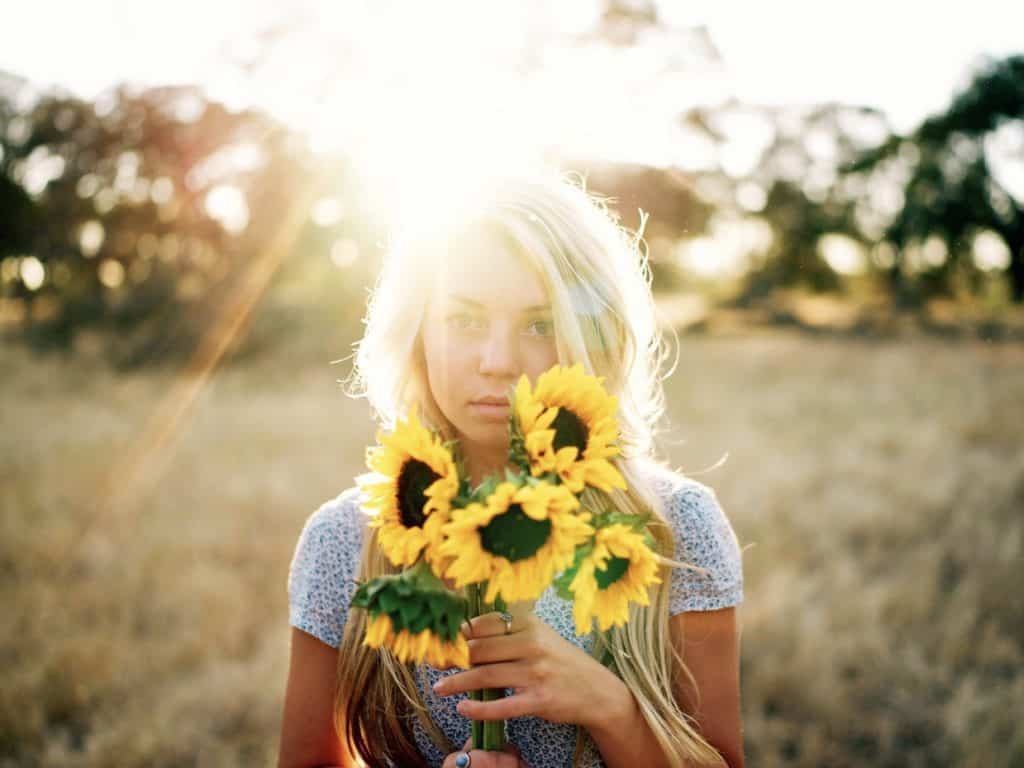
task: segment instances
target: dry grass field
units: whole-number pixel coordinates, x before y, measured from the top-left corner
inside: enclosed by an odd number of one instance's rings
[[[1024,344],[926,338],[855,340],[774,332],[730,337],[682,336],[679,366],[667,383],[673,428],[666,435],[666,453],[676,466],[715,488],[746,549],[742,672],[748,765],[756,766],[1024,766]],[[81,361],[37,360],[9,346],[4,355],[0,444],[0,766],[87,766],[128,768],[273,765],[288,654],[286,572],[302,522],[320,503],[351,484],[372,431],[365,402],[346,399],[335,382],[348,368],[327,362],[347,352],[336,348],[311,361],[263,360],[222,370],[176,423],[180,430],[148,450],[138,438],[175,382],[167,372],[117,374]]]

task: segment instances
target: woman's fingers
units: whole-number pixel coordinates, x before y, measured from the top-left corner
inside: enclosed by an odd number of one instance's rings
[[[462,625],[463,635],[468,639],[477,639],[508,634],[522,629],[522,621],[515,618],[514,614],[510,632],[506,632],[506,624],[504,618],[497,612],[490,612],[470,619]]]
[[[510,605],[508,611],[512,616],[511,627],[507,626],[504,618],[500,612],[489,612],[473,618],[462,626],[463,633],[466,639],[488,637],[516,633],[525,630],[533,620],[532,602],[522,602]]]
[[[505,636],[501,635],[475,638],[467,641],[471,666],[502,661],[510,661],[530,656],[529,647],[524,641],[528,639],[526,635],[519,633],[513,635]]]
[[[443,696],[449,696],[457,693],[488,688],[515,688],[522,687],[530,683],[529,672],[521,661],[499,662],[475,666],[465,671],[439,679],[433,686],[434,693]]]
[[[483,702],[467,698],[459,702],[456,708],[459,714],[468,719],[484,721],[506,720],[533,714],[536,708],[536,697],[528,693],[518,693],[511,696],[502,697],[493,701]]]
[[[506,751],[498,752],[494,751],[474,750],[469,751],[470,761],[470,768],[521,768],[526,764],[521,761],[517,750],[513,751]],[[456,760],[462,752],[448,754],[442,764],[442,768],[458,768]]]

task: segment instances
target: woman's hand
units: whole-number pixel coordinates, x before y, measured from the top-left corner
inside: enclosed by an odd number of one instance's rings
[[[614,717],[631,695],[619,678],[587,653],[564,638],[531,613],[515,616],[511,632],[506,634],[505,622],[496,611],[476,617],[463,630],[468,640],[472,668],[441,679],[434,687],[435,692],[445,696],[467,691],[488,688],[514,688],[514,695],[489,702],[480,702],[469,699],[459,702],[457,709],[464,717],[476,720],[501,720],[530,715],[554,722],[577,724],[589,728]]]
[[[470,768],[530,768],[522,759],[518,749],[510,744],[506,744],[502,752],[478,750],[469,750],[473,739],[469,738],[460,752],[451,753],[445,757],[441,768],[457,768],[456,759],[463,752],[468,752],[471,759]]]

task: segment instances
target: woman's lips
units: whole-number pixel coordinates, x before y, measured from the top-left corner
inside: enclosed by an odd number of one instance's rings
[[[509,403],[472,402],[469,407],[481,418],[485,420],[502,421],[507,420],[509,413]]]

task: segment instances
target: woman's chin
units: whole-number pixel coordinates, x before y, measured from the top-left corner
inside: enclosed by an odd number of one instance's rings
[[[465,441],[470,443],[478,450],[483,450],[489,452],[507,452],[509,444],[507,419],[498,421],[477,418],[473,418],[465,421],[459,431]]]

